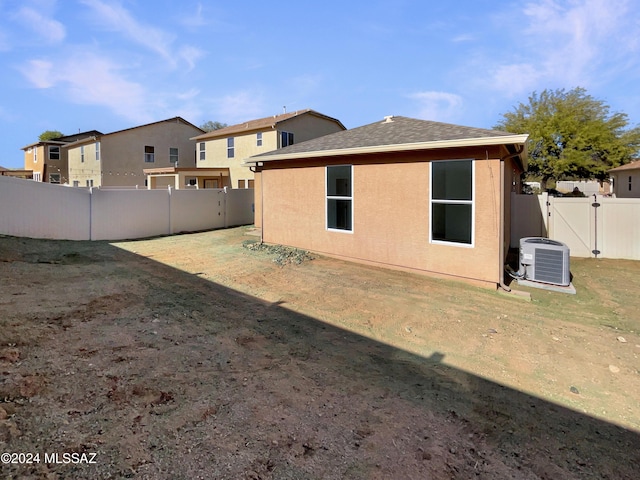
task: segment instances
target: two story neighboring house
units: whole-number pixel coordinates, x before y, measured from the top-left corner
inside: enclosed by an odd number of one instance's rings
[[[86,187],[97,186],[144,186],[146,179],[144,171],[147,168],[170,167],[178,165],[191,168],[195,167],[195,143],[190,137],[204,133],[201,129],[180,117],[175,117],[169,119],[106,134],[96,134],[62,146],[67,154],[69,169],[69,183],[74,186]]]
[[[67,151],[62,147],[76,141],[101,135],[99,131],[93,130],[86,132],[64,136],[51,140],[35,142],[22,148],[24,152],[24,171],[31,172],[30,176],[34,181],[38,181],[56,184],[69,184],[69,178]]]
[[[608,171],[613,181],[613,192],[616,197],[621,198],[640,198],[640,160],[636,160],[624,165],[612,169]]]
[[[197,168],[228,168],[228,176],[222,177],[224,182],[217,187],[254,188],[254,174],[250,169],[242,165],[243,161],[249,157],[347,129],[339,120],[309,109],[307,109],[254,120],[212,131],[192,138],[196,142]]]

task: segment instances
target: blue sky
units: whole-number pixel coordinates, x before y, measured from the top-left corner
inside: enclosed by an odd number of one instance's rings
[[[0,166],[22,168],[24,146],[35,141],[44,130],[58,130],[66,134],[95,129],[106,133],[180,115],[197,126],[209,120],[231,124],[288,111],[310,108],[339,119],[348,129],[373,122],[387,115],[398,115],[489,128],[534,90],[583,87],[593,96],[608,103],[614,111],[627,112],[632,127],[640,123],[640,3],[636,0],[533,0],[529,1],[461,0],[456,2],[414,1],[292,1],[48,0],[0,0]]]

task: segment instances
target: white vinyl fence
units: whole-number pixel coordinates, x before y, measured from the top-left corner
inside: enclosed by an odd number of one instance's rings
[[[76,240],[118,240],[139,238],[252,224],[254,220],[254,200],[253,189],[145,190],[90,189],[61,186],[21,179],[0,176],[0,234],[36,238]]]
[[[591,195],[587,197],[556,197],[545,195],[522,195],[512,194],[511,242],[511,248],[519,248],[519,238],[534,236],[545,237],[565,243],[569,246],[571,256],[628,259],[640,260],[640,199],[632,198],[615,198]]]

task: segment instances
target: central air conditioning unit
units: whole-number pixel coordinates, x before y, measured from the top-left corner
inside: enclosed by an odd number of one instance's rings
[[[561,242],[540,237],[526,237],[520,239],[520,265],[517,277],[527,280],[562,286],[570,286],[570,251],[568,246]]]

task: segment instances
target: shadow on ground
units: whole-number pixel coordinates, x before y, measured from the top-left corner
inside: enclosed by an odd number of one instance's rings
[[[636,479],[640,462],[640,434],[630,431],[447,366],[442,353],[423,358],[288,310],[285,303],[269,303],[100,242],[50,242],[0,237],[0,275],[13,285],[0,302],[2,341],[19,351],[19,363],[4,357],[0,404],[9,414],[0,431],[0,445],[4,451],[39,451],[98,452],[97,465],[3,465],[5,478],[260,478],[455,478]],[[77,292],[76,302],[60,302],[60,289]]]

